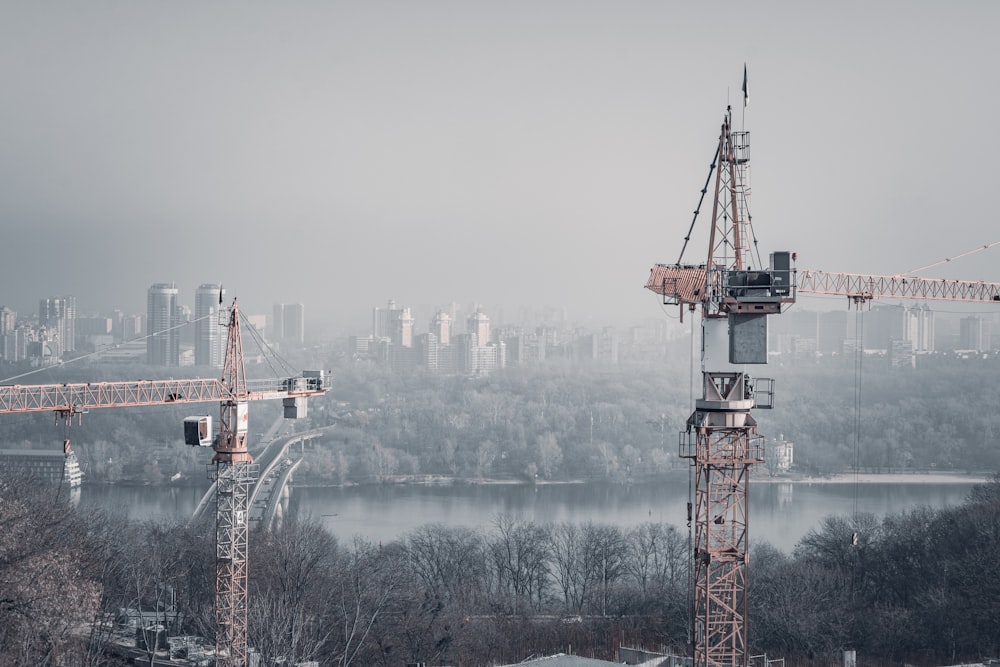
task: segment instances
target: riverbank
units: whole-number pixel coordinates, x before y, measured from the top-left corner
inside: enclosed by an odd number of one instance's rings
[[[963,484],[980,484],[988,482],[992,478],[992,474],[980,474],[937,472],[909,472],[905,473],[840,473],[823,476],[806,476],[766,477],[754,478],[753,483],[795,483],[818,484]]]

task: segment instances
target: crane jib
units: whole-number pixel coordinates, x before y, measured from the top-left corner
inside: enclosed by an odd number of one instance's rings
[[[74,414],[94,409],[134,406],[148,406],[184,403],[216,402],[239,399],[251,401],[277,399],[292,396],[310,396],[325,393],[325,387],[309,378],[291,378],[283,380],[252,380],[247,382],[247,394],[242,397],[235,396],[219,379],[154,380],[44,385],[0,385],[0,413],[41,412],[51,411]]]

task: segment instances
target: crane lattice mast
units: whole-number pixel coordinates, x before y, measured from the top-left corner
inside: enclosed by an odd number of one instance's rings
[[[794,301],[793,273],[788,252],[773,253],[768,269],[757,264],[746,241],[752,237],[749,209],[749,133],[732,131],[730,107],[724,116],[712,170],[717,164],[707,262],[701,265],[655,265],[645,287],[663,296],[664,302],[694,311],[700,307],[702,318],[702,394],[679,437],[679,455],[690,460],[695,474],[694,497],[688,511],[694,530],[693,626],[691,639],[695,667],[745,667],[748,663],[747,625],[748,545],[749,525],[748,496],[751,465],[763,462],[763,441],[750,409],[771,407],[772,381],[749,376],[742,365],[767,363],[766,318]]]
[[[248,393],[238,307],[235,299],[229,313],[227,344],[222,380],[230,396],[220,404],[220,429],[214,448],[217,511],[216,516],[217,563],[216,568],[216,663],[217,667],[244,667],[247,663],[248,637],[248,553],[249,502],[251,487],[257,476],[257,466],[247,448],[248,418]]]

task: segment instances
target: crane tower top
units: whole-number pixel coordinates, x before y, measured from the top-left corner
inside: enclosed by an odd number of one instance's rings
[[[728,107],[724,116],[708,177],[677,264],[657,264],[651,270],[646,287],[662,296],[664,304],[675,304],[693,310],[700,306],[704,319],[728,318],[730,327],[730,363],[766,363],[766,315],[781,313],[784,305],[795,302],[795,283],[794,254],[787,251],[772,252],[766,267],[760,257],[750,212],[749,147],[749,131],[732,131],[732,108]],[[683,263],[684,253],[714,174],[714,186],[707,258],[703,264]]]

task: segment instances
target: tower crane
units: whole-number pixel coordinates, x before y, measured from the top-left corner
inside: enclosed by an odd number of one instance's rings
[[[750,377],[743,365],[767,363],[767,319],[796,300],[790,252],[773,252],[769,266],[765,268],[747,243],[753,234],[749,212],[749,132],[732,130],[732,108],[726,110],[702,199],[715,173],[707,262],[696,265],[682,263],[684,249],[677,264],[653,266],[646,287],[662,296],[664,304],[675,304],[692,311],[701,310],[702,342],[702,394],[679,437],[679,455],[692,461],[695,477],[693,505],[689,502],[688,519],[694,526],[693,632],[691,638],[695,667],[747,666],[748,499],[750,466],[763,462],[764,445],[750,408],[770,408],[773,400],[772,380]]]
[[[216,482],[216,666],[221,667],[244,667],[247,663],[247,558],[250,486],[256,478],[257,468],[248,449],[248,402],[282,398],[285,418],[298,418],[306,416],[306,398],[327,393],[327,379],[323,371],[305,371],[301,375],[277,380],[249,380],[246,376],[238,306],[234,298],[231,308],[221,310],[219,324],[227,327],[226,351],[222,379],[151,380],[43,385],[0,385],[0,413],[53,412],[68,423],[91,409],[133,407],[190,403],[219,402],[219,429],[213,436],[210,417],[188,417],[184,423],[185,442],[190,445],[212,447],[215,453],[212,460]],[[68,439],[63,448],[69,451]]]
[[[796,253],[774,251],[766,268],[757,253],[749,208],[749,132],[732,130],[732,107],[727,107],[709,173],[677,264],[654,264],[644,287],[662,296],[663,304],[679,306],[682,319],[684,310],[701,312],[701,344],[702,394],[679,437],[679,455],[690,460],[695,476],[693,503],[688,503],[688,520],[694,530],[693,626],[691,640],[695,667],[747,667],[747,607],[749,507],[748,496],[751,465],[763,462],[764,447],[751,408],[773,408],[773,379],[749,376],[744,365],[767,363],[767,316],[780,314],[800,293],[841,295],[857,306],[879,297],[957,301],[1000,302],[1000,283],[923,278],[900,274],[892,276],[837,273],[795,268]],[[684,255],[714,173],[715,177],[707,259],[703,264],[683,263]]]

